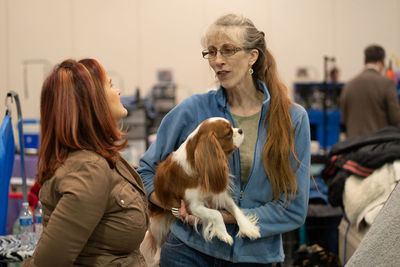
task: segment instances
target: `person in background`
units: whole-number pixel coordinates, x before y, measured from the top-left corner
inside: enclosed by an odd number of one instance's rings
[[[338,83],[339,81],[339,69],[337,67],[334,67],[330,70],[329,75],[329,82],[334,83]]]
[[[244,142],[229,159],[230,172],[233,186],[232,195],[239,207],[247,214],[256,214],[262,237],[254,240],[236,236],[238,227],[232,215],[222,210],[220,211],[227,226],[228,233],[235,239],[231,246],[215,238],[209,243],[186,221],[191,221],[189,211],[185,210],[184,205],[180,209],[180,220],[175,221],[161,251],[160,266],[270,266],[274,263],[285,261],[281,234],[298,228],[304,223],[307,211],[310,177],[310,126],[306,111],[300,106],[290,100],[286,86],[279,80],[275,61],[267,46],[264,33],[256,28],[251,20],[235,14],[229,14],[219,18],[210,27],[203,39],[204,50],[202,54],[213,70],[218,80],[219,88],[203,94],[192,95],[180,103],[164,117],[157,133],[157,138],[141,159],[138,171],[142,177],[150,204],[162,206],[154,192],[154,175],[157,164],[163,160],[183,143],[191,132],[204,120],[210,117],[223,117],[229,120],[234,126],[242,129],[245,135]]]
[[[40,103],[41,127],[40,147],[38,159],[38,178],[41,186],[39,197],[43,207],[43,231],[32,257],[24,261],[22,266],[145,266],[144,257],[140,254],[139,247],[148,225],[147,207],[144,188],[139,175],[119,153],[126,143],[118,126],[118,122],[127,115],[127,111],[120,102],[120,91],[113,86],[103,67],[94,59],[84,59],[78,62],[71,59],[62,62],[55,67],[43,84]]]
[[[390,125],[400,126],[400,106],[395,83],[390,79],[386,77],[382,74],[384,69],[385,51],[380,45],[370,45],[364,50],[365,58],[365,67],[363,71],[354,78],[345,84],[341,92],[340,101],[341,118],[346,130],[346,137],[349,138],[376,131]]]

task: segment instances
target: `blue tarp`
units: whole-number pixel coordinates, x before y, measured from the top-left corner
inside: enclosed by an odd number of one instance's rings
[[[15,146],[11,120],[12,118],[6,115],[3,120],[0,130],[0,188],[0,235],[5,235],[6,233],[8,207],[9,185],[14,163]]]

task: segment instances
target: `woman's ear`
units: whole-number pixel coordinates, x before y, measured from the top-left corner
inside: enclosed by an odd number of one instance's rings
[[[252,49],[251,51],[250,49],[249,55],[250,53],[249,63],[249,67],[252,67],[253,65],[257,60],[259,55],[259,51],[256,49]]]

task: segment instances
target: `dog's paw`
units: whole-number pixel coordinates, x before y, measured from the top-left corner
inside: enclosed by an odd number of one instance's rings
[[[253,214],[254,215],[249,215],[245,216],[251,224],[256,225],[257,225],[258,221],[258,217],[257,216]]]
[[[249,228],[244,229],[240,229],[237,235],[237,236],[242,237],[248,237],[250,239],[256,239],[261,237],[258,226],[251,225]]]
[[[230,245],[234,244],[233,243],[233,239],[227,232],[225,233],[216,233],[217,238],[222,241]]]
[[[251,216],[246,216],[246,218],[245,222],[240,225],[239,226],[239,231],[237,235],[237,236],[242,237],[247,237],[251,239],[256,239],[262,236],[260,234],[259,228],[257,225],[258,220],[257,216],[253,215],[249,215]]]
[[[227,232],[224,224],[210,223],[206,225],[203,231],[203,235],[206,241],[209,242],[213,239],[212,238],[216,237],[220,240],[231,245],[233,244],[233,239]]]

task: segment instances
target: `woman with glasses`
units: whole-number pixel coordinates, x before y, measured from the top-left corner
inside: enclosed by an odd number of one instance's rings
[[[153,178],[157,163],[163,160],[183,142],[199,123],[208,118],[217,116],[226,118],[236,127],[242,128],[244,135],[244,143],[234,153],[229,160],[232,183],[232,195],[239,207],[248,215],[257,215],[261,237],[254,240],[237,236],[238,227],[232,215],[223,210],[220,211],[226,224],[228,232],[234,239],[232,246],[215,238],[209,243],[188,223],[194,220],[183,204],[180,210],[180,219],[174,223],[161,251],[160,266],[270,266],[274,263],[284,261],[282,234],[300,227],[305,221],[308,201],[310,174],[310,134],[308,117],[304,109],[290,100],[287,89],[278,77],[276,63],[267,46],[264,33],[258,30],[250,20],[241,16],[230,14],[219,18],[209,28],[202,40],[205,49],[202,54],[216,74],[219,84],[219,89],[189,97],[174,108],[163,120],[158,131],[156,140],[141,159],[139,172],[143,180],[150,204],[162,206],[154,192]]]

